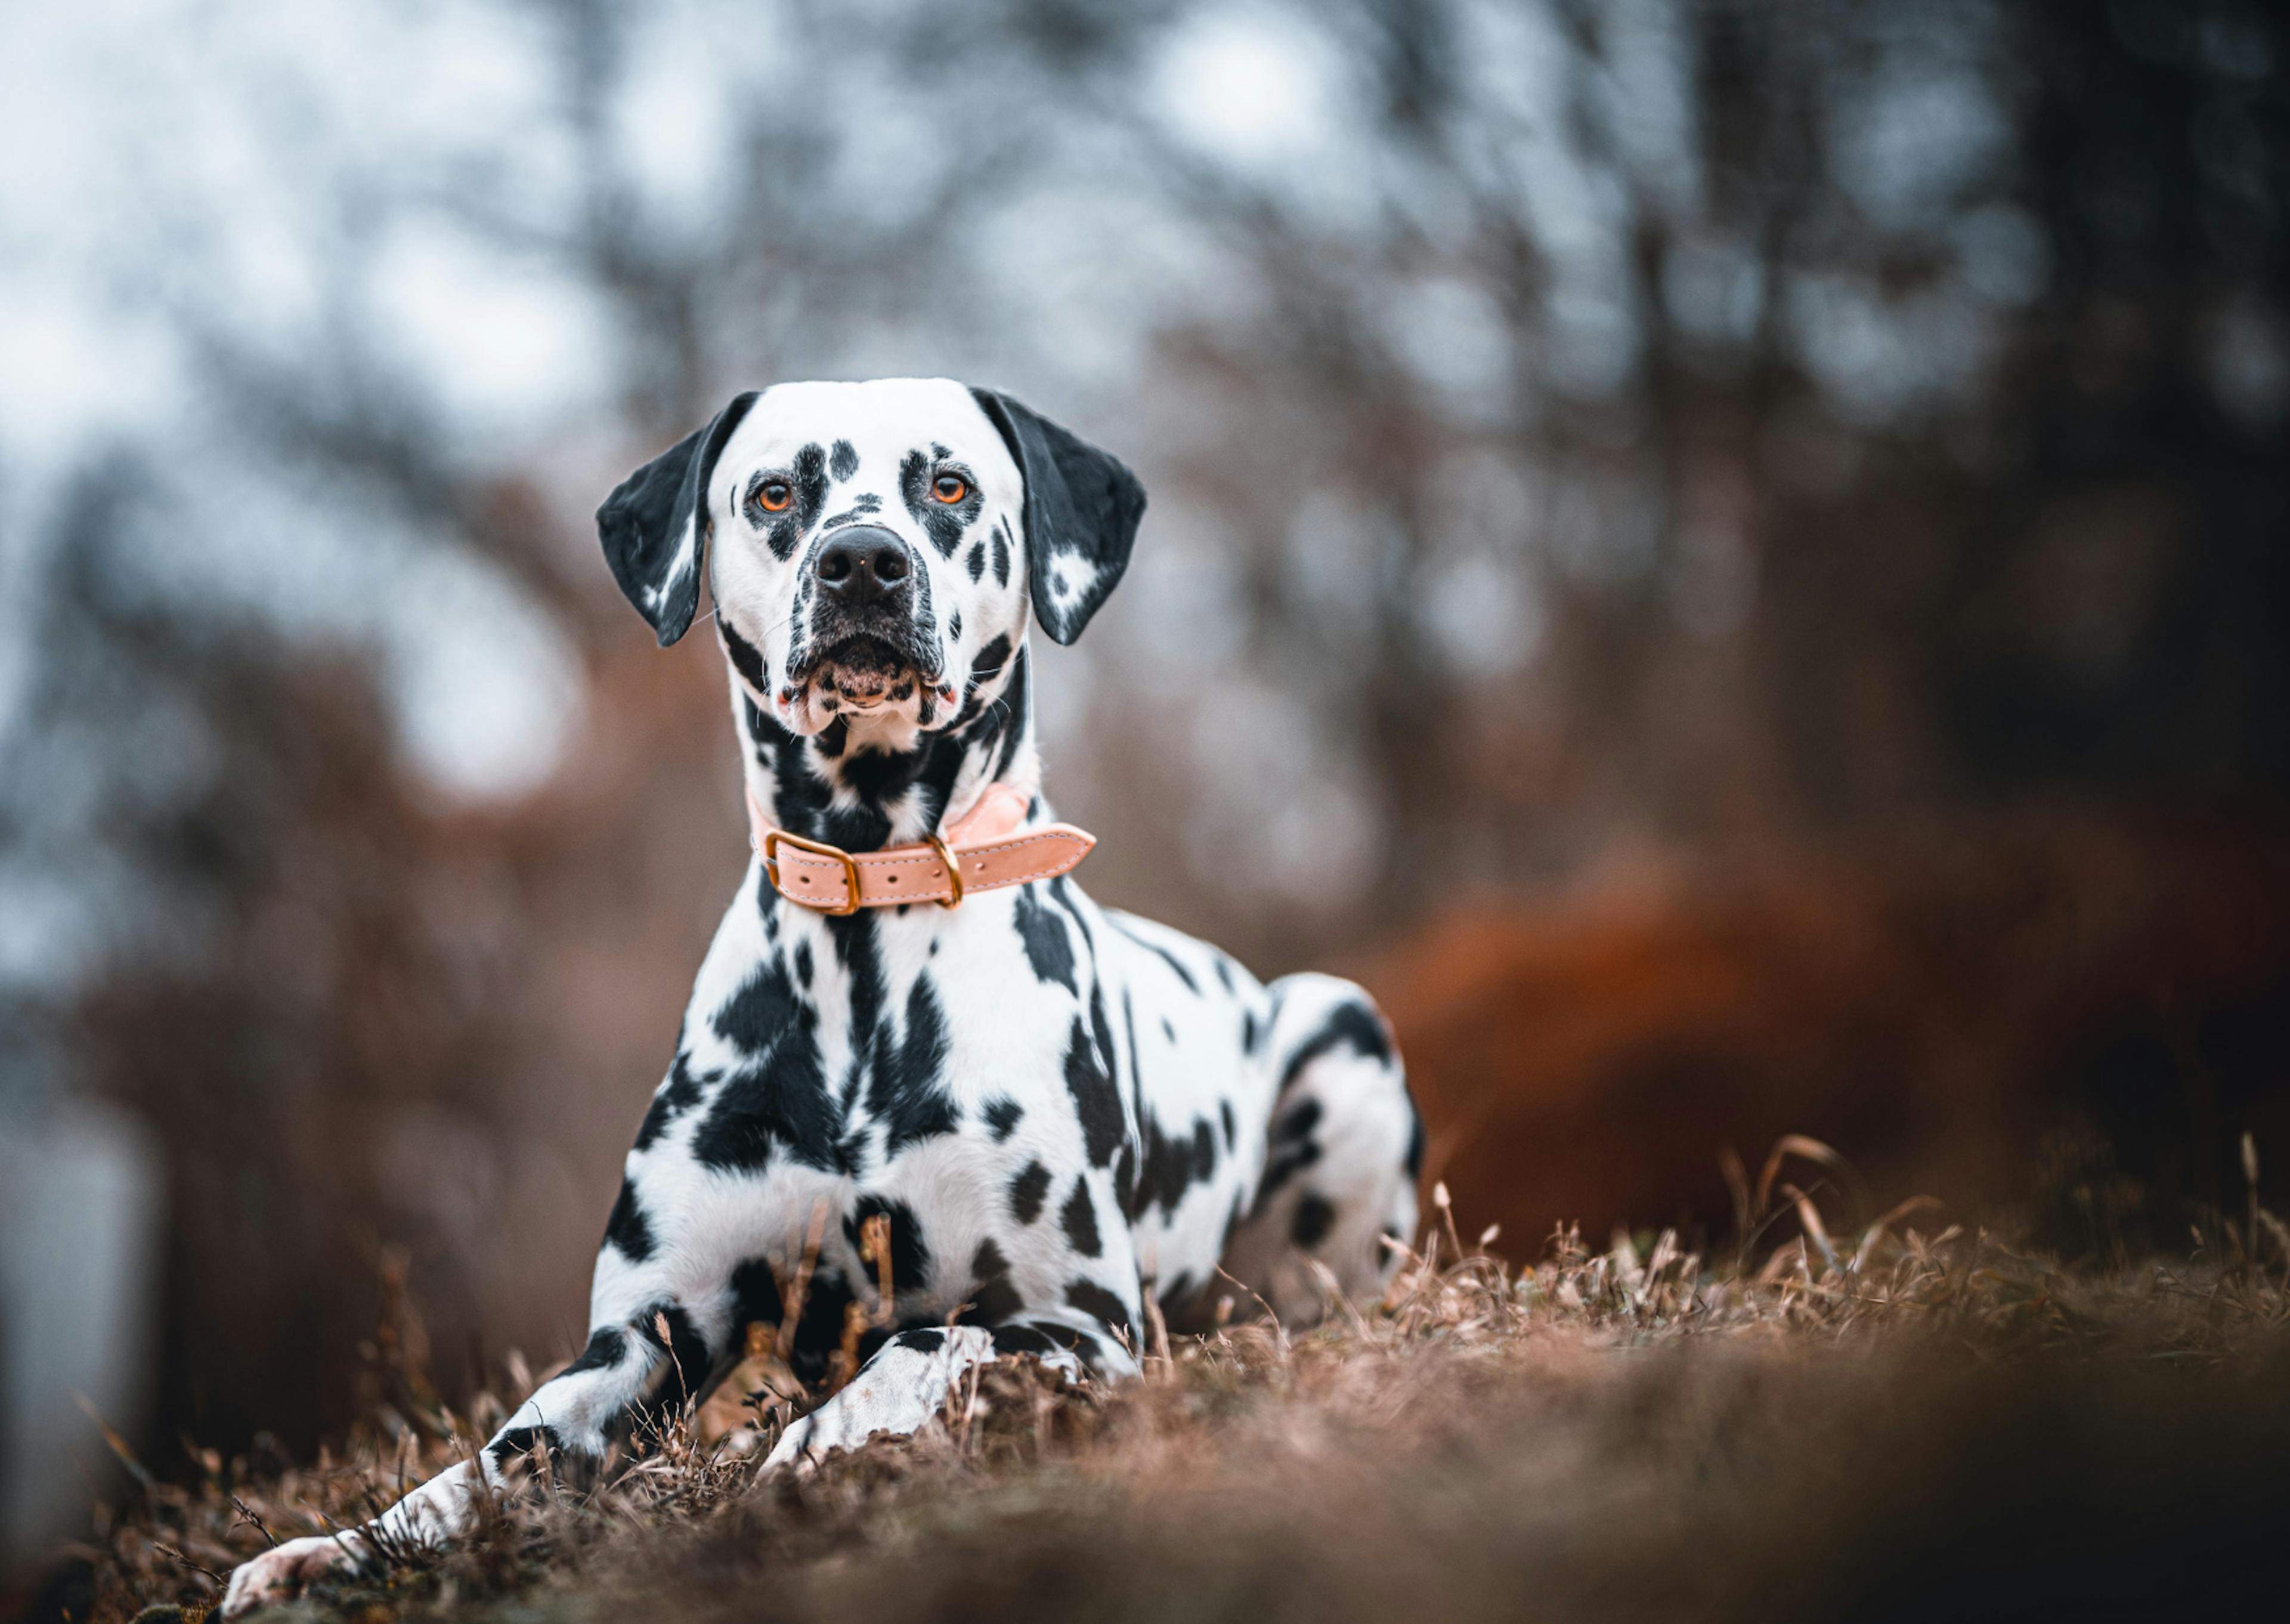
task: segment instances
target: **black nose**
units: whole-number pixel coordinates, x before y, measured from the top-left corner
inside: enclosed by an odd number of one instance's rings
[[[813,569],[824,592],[845,605],[859,606],[890,596],[906,585],[912,567],[907,546],[893,533],[880,527],[852,525],[838,532],[819,550]]]

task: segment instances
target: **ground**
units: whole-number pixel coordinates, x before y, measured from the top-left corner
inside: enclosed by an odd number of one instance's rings
[[[1456,1231],[1445,1208],[1384,1299],[1300,1335],[1239,1319],[1203,1338],[1151,1337],[1143,1382],[1071,1394],[1027,1363],[997,1364],[950,1397],[941,1422],[915,1440],[879,1440],[803,1482],[755,1480],[754,1460],[700,1441],[722,1424],[773,1426],[771,1412],[720,1408],[649,1438],[615,1485],[588,1499],[537,1492],[500,1506],[476,1537],[448,1554],[404,1552],[386,1573],[343,1583],[281,1615],[319,1621],[891,1619],[1288,1620],[2221,1616],[2279,1601],[2286,1576],[2279,1527],[2290,1484],[2290,1235],[2257,1210],[2192,1230],[2187,1257],[2097,1268],[2041,1257],[1922,1209],[1846,1223],[1804,1205],[1768,1172],[1750,1213],[1754,1246],[1715,1259],[1684,1254],[1672,1236],[1617,1236],[1599,1249],[1562,1234],[1524,1270]],[[200,1483],[150,1485],[101,1527],[78,1616],[197,1619],[230,1564],[277,1539],[353,1521],[461,1451],[509,1393],[460,1415],[392,1413],[340,1455],[267,1476],[215,1459]]]

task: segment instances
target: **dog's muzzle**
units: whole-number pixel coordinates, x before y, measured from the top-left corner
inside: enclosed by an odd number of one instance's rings
[[[811,652],[792,673],[799,683],[815,678],[845,708],[863,709],[911,695],[918,679],[936,684],[936,653],[923,645],[916,622],[917,560],[908,542],[879,525],[853,525],[832,533],[810,561],[816,596],[806,641]]]

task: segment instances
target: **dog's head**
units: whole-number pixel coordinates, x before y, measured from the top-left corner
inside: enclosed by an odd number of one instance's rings
[[[695,613],[703,565],[715,595],[719,635],[735,671],[766,712],[798,733],[818,732],[837,716],[899,717],[925,730],[954,721],[966,690],[989,683],[1022,643],[1029,612],[1056,642],[1071,643],[1123,574],[1146,500],[1141,486],[1122,463],[1005,396],[942,379],[783,384],[734,398],[712,421],[629,476],[597,510],[605,556],[623,592],[668,645],[685,633]]]

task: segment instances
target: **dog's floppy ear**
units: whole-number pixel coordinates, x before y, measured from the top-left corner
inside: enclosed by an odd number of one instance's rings
[[[1147,497],[1140,482],[1122,462],[997,391],[974,388],[973,396],[998,429],[1023,477],[1025,543],[1032,601],[1037,620],[1051,637],[1060,644],[1071,644],[1117,582],[1126,567]]]
[[[752,390],[735,396],[711,421],[625,478],[597,509],[597,520],[604,550],[615,579],[627,598],[651,623],[663,648],[685,635],[694,615],[709,525],[705,498],[719,454],[758,396]]]

